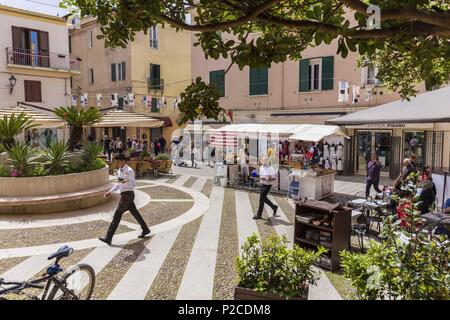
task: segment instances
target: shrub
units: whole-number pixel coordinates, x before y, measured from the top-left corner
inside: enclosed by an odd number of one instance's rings
[[[35,166],[36,155],[35,151],[27,144],[20,142],[12,146],[8,152],[9,156],[9,161],[13,168],[14,173],[13,176],[28,176],[31,174],[34,164]]]
[[[10,175],[10,173],[8,169],[3,166],[0,166],[0,177],[9,177]]]
[[[169,160],[171,159],[169,155],[165,153],[161,153],[156,156],[156,160],[161,160],[159,161],[165,160]]]
[[[89,167],[96,160],[98,156],[102,153],[103,149],[101,145],[96,143],[88,143],[82,147],[80,155],[81,163],[82,166]]]
[[[49,145],[48,149],[45,150],[44,159],[45,160],[44,164],[48,169],[48,173],[52,175],[56,175],[64,173],[66,171],[69,161],[69,148],[67,144],[63,142],[51,141]]]
[[[49,173],[44,166],[45,165],[39,164],[34,167],[32,171],[32,176],[45,176]]]
[[[248,238],[242,247],[242,255],[236,259],[236,267],[238,278],[238,286],[261,292],[277,294],[286,298],[290,298],[304,295],[305,285],[316,284],[319,277],[318,272],[314,271],[312,266],[326,250],[321,248],[316,252],[308,251],[295,245],[292,249],[287,248],[287,240],[285,236],[282,237],[277,235],[272,236],[262,243],[255,233]]]
[[[6,152],[6,148],[3,146],[4,145],[0,143],[0,154],[4,152]]]

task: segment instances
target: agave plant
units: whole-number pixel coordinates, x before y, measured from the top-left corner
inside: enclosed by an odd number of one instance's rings
[[[17,115],[13,114],[10,116],[4,115],[3,118],[0,118],[0,143],[4,145],[7,150],[10,150],[16,142],[15,140],[16,136],[25,130],[37,126],[32,123],[32,119],[23,112]]]
[[[81,140],[84,126],[92,125],[100,121],[102,117],[102,115],[99,110],[94,108],[90,108],[86,110],[82,109],[81,110],[74,107],[59,107],[54,110],[55,115],[67,123],[70,127],[70,143],[69,147],[72,152]]]
[[[0,154],[6,151],[6,149],[3,145],[3,144],[0,143]]]
[[[33,167],[36,163],[36,154],[35,150],[31,148],[28,144],[21,142],[17,142],[9,149],[8,153],[9,157],[8,161],[11,164],[16,176],[28,176],[31,174]]]
[[[44,158],[45,162],[44,164],[48,169],[50,174],[55,175],[64,173],[69,164],[69,147],[66,143],[62,142],[52,141],[49,146],[45,151]]]
[[[80,155],[81,161],[83,166],[88,166],[92,164],[102,152],[103,150],[102,146],[100,144],[94,143],[88,143],[82,147],[81,152],[81,157]]]

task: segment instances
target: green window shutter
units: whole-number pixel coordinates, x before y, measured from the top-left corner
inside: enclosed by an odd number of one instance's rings
[[[329,56],[327,57],[323,57],[322,60],[322,90],[333,90],[334,76],[334,56]]]
[[[112,64],[111,65],[111,81],[115,82],[117,78],[116,75],[116,64],[114,63]]]
[[[310,79],[309,66],[310,62],[309,59],[301,59],[299,65],[299,91],[302,92],[306,92],[310,91]]]
[[[250,68],[250,78],[249,91],[250,95],[264,95],[268,94],[268,70],[267,66],[262,68]]]
[[[209,75],[210,77],[210,85],[214,86],[220,94],[221,98],[225,96],[225,81],[224,79],[225,75],[225,71],[223,70],[218,70],[216,71],[211,71]]]
[[[159,109],[157,108],[158,102],[157,98],[153,98],[152,96],[151,105],[151,112],[159,112]]]

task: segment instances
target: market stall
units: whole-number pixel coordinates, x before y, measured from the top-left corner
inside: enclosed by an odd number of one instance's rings
[[[287,192],[293,181],[303,180],[300,184],[304,184],[304,188],[300,188],[300,196],[316,199],[321,199],[331,194],[334,188],[334,175],[342,166],[344,152],[343,148],[345,135],[339,127],[335,126],[302,124],[298,125],[258,124],[237,124],[226,126],[213,131],[211,137],[211,144],[220,152],[216,152],[216,162],[226,167],[226,173],[227,181],[232,181],[244,171],[251,177],[258,176],[259,161],[262,156],[268,155],[272,166],[278,170],[278,180],[275,184],[274,191]]]

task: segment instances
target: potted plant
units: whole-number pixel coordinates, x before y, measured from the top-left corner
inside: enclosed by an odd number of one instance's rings
[[[270,237],[265,241],[261,242],[257,235],[254,234],[248,238],[242,247],[242,255],[236,259],[236,268],[238,279],[238,284],[235,288],[235,292],[234,296],[236,300],[282,300],[286,299],[299,300],[307,300],[308,297],[309,285],[316,285],[319,276],[319,272],[313,269],[313,265],[326,250],[320,247],[316,252],[308,251],[296,245],[291,249],[287,247],[287,240],[285,236],[274,235]]]
[[[166,173],[170,170],[171,166],[171,159],[169,155],[164,153],[161,153],[156,156],[156,159],[159,163],[159,167],[161,172]]]

